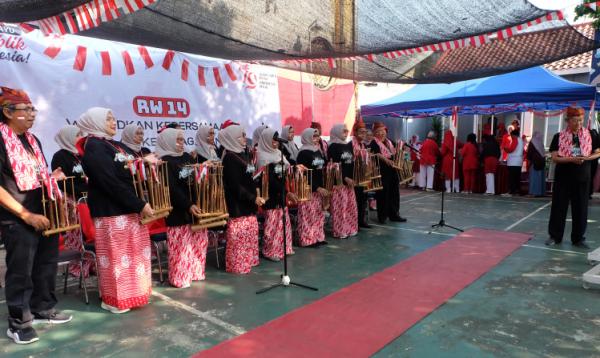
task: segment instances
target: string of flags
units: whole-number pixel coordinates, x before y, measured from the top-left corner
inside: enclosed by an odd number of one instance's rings
[[[600,1],[595,1],[597,2],[583,3],[582,5],[591,9],[594,11],[598,10],[597,9],[600,5]]]
[[[304,59],[288,59],[274,61],[300,65],[310,63],[328,63],[330,68],[337,68],[336,62],[341,60],[346,61],[364,60],[374,62],[377,56],[382,56],[388,59],[393,59],[418,53],[445,51],[468,47],[479,47],[490,42],[494,39],[501,41],[508,39],[532,26],[551,21],[560,21],[564,20],[564,15],[562,11],[559,10],[550,12],[543,16],[525,23],[502,29],[492,33],[480,35],[428,45],[407,49],[391,51],[378,54],[369,54],[358,56]]]
[[[103,23],[109,22],[126,15],[137,11],[155,2],[157,0],[92,0],[88,2],[57,15],[34,21],[18,24],[24,31],[29,32],[35,28],[32,25],[40,29],[44,35],[56,35],[75,34],[81,31],[89,30],[99,26]]]

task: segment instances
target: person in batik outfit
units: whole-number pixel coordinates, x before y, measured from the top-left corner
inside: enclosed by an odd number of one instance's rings
[[[253,179],[255,168],[245,153],[246,137],[243,127],[239,125],[231,125],[219,131],[219,141],[224,149],[223,160],[223,180],[225,195],[229,216],[226,234],[226,271],[231,273],[242,274],[250,273],[252,267],[259,264],[258,225],[256,216],[257,206],[263,206],[265,201],[257,195],[256,185]]]
[[[323,170],[325,162],[319,146],[320,140],[319,132],[313,128],[307,128],[302,132],[301,139],[302,145],[297,157],[297,164],[312,170],[312,196],[310,200],[298,203],[298,222],[299,244],[304,247],[309,246],[316,246],[326,244],[325,238],[324,227],[325,219],[323,211],[323,206],[324,200],[330,193],[324,188],[323,177]]]
[[[268,128],[263,130],[260,137],[257,149],[257,166],[267,173],[268,170],[269,188],[269,194],[268,199],[263,207],[265,219],[262,252],[264,257],[273,261],[278,261],[283,258],[283,215],[285,215],[286,235],[286,253],[289,255],[293,254],[292,241],[292,228],[287,206],[282,207],[283,195],[295,203],[295,197],[292,193],[284,194],[284,180],[285,174],[290,165],[285,156],[281,164],[281,152],[278,148],[280,143],[276,140],[278,134],[274,129]]]
[[[341,239],[354,236],[358,233],[358,214],[354,189],[354,183],[353,179],[354,171],[354,159],[352,142],[346,142],[349,132],[344,124],[339,124],[332,127],[330,134],[330,141],[328,147],[328,157],[331,162],[338,163],[341,167],[341,173],[343,185],[333,187],[331,195],[331,206],[330,208],[332,217],[333,237]]]
[[[202,211],[193,203],[188,191],[188,181],[195,171],[190,167],[195,161],[184,149],[185,138],[183,130],[169,128],[161,132],[157,138],[156,155],[162,160],[168,162],[169,185],[171,204],[173,208],[166,220],[169,269],[169,282],[173,287],[184,288],[190,287],[192,281],[203,280],[205,276],[206,253],[208,244],[207,229],[202,229],[194,232],[191,227],[194,215],[200,215]]]
[[[99,286],[102,302],[100,307],[114,313],[124,313],[133,308],[147,305],[151,292],[151,257],[150,240],[147,226],[140,224],[141,217],[152,216],[154,212],[150,206],[136,195],[132,177],[134,156],[127,153],[124,144],[112,139],[116,132],[116,120],[110,109],[94,107],[87,110],[78,120],[78,126],[87,136],[81,144],[84,151],[82,162],[83,168],[88,178],[88,203],[96,230],[95,244],[98,263]]]

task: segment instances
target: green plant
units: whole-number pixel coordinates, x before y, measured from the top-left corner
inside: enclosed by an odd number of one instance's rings
[[[594,19],[594,20],[593,24],[596,29],[600,28],[600,13],[596,10],[592,10],[592,9],[581,4],[582,5],[578,5],[575,9],[576,16],[576,20],[580,18],[581,17],[588,16]],[[583,3],[592,3],[598,1],[596,0],[584,0]]]
[[[435,132],[437,134],[436,141],[439,147],[441,144],[443,128],[443,123],[442,118],[438,116],[434,116],[433,118],[432,116],[431,130]]]

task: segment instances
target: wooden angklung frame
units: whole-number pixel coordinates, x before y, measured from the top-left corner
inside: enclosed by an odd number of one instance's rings
[[[382,178],[380,168],[379,157],[374,154],[369,154],[367,174],[369,178],[369,183],[364,192],[369,192],[376,191],[384,189],[383,188]]]
[[[325,189],[330,192],[335,188],[333,187],[343,186],[341,167],[340,163],[330,162],[325,166]]]
[[[75,200],[74,183],[74,177],[68,177],[63,180],[57,180],[50,178],[46,181],[42,181],[42,198],[43,214],[50,222],[50,228],[44,231],[43,235],[48,236],[77,229],[80,228],[79,217],[77,214],[77,208]]]
[[[218,227],[226,225],[229,216],[225,199],[223,180],[223,166],[220,164],[196,164],[187,167],[193,170],[194,175],[188,176],[188,185],[190,198],[200,210],[201,214],[193,218],[192,231],[197,231],[203,229]]]
[[[397,172],[399,177],[400,185],[404,184],[412,180],[413,176],[412,166],[412,162],[409,160],[407,160],[407,155],[409,153],[403,150],[402,142],[400,142],[397,147],[394,154],[393,159],[393,165]]]
[[[365,149],[361,149],[359,153],[355,157],[354,162],[354,166],[353,179],[355,186],[362,187],[368,187],[371,181],[369,174],[368,162],[369,160],[369,152]]]
[[[169,189],[168,170],[167,163],[163,162],[156,164],[143,164],[140,160],[134,163],[137,164],[135,172],[133,176],[133,182],[137,196],[141,199],[148,203],[154,212],[154,216],[142,218],[141,223],[144,225],[161,218],[167,217],[172,209]]]
[[[297,198],[297,202],[303,202],[311,200],[312,194],[312,169],[304,169],[297,166],[290,166],[287,172],[286,185],[289,193],[293,193]]]

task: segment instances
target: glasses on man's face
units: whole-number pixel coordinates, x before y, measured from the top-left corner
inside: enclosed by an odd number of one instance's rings
[[[8,106],[8,108],[14,111],[24,111],[29,114],[33,113],[37,113],[38,111],[35,107],[31,106],[32,107],[24,107]]]

